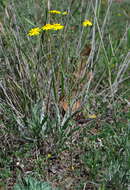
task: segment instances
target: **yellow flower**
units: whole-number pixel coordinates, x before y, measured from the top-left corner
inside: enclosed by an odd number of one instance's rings
[[[66,15],[69,13],[66,11],[63,12],[55,10],[50,10],[49,13],[55,14],[59,14]]]
[[[60,30],[64,28],[64,26],[60,24],[56,23],[57,24],[53,24],[53,29],[56,30]]]
[[[49,11],[49,13],[56,14],[61,14],[61,11],[54,10],[50,10],[52,11]]]
[[[30,36],[39,35],[41,31],[42,30],[38,27],[31,29],[28,33],[27,35]]]
[[[82,24],[84,24],[82,25],[86,27],[87,26],[92,26],[92,22],[88,20],[85,20]]]
[[[56,23],[54,24],[47,24],[40,29],[45,30],[60,30],[64,28],[64,26],[60,24]]]
[[[47,24],[45,25],[40,29],[45,30],[52,30],[53,29],[53,25],[51,24]]]

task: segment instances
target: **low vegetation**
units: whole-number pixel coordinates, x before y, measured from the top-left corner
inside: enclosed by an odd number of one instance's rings
[[[1,129],[0,138],[0,190],[6,189],[11,190],[35,190],[49,190],[53,189],[70,190],[127,190],[130,183],[130,88],[129,84],[130,62],[130,4],[129,0],[112,1],[102,0],[70,0],[63,1],[61,0],[39,0],[17,1],[2,0],[0,8],[0,120],[0,125]]]

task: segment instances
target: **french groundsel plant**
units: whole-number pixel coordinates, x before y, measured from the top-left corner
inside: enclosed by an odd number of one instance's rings
[[[1,0],[0,2],[8,2],[3,8],[0,5],[0,117],[0,159],[1,163],[0,170],[0,190],[1,188],[1,181],[12,187],[6,187],[13,189],[12,182],[18,181],[18,185],[15,185],[14,190],[51,190],[52,188],[49,181],[63,189],[96,189],[100,190],[121,189],[119,190],[128,189],[126,184],[130,184],[130,123],[129,118],[130,112],[129,108],[130,94],[129,81],[130,77],[129,73],[130,69],[130,26],[129,11],[124,5],[125,14],[122,13],[122,3],[120,4],[115,0],[90,0],[65,1],[57,0],[53,1],[49,0],[45,1],[41,0],[15,1]],[[23,178],[29,175],[48,182],[40,182],[33,178]],[[23,31],[26,31],[26,36],[23,35]],[[118,17],[118,12],[123,15]],[[55,9],[57,6],[57,10],[52,10],[50,8]],[[28,21],[31,17],[32,22]],[[4,32],[1,32],[3,26]],[[20,175],[22,179],[18,180]]]

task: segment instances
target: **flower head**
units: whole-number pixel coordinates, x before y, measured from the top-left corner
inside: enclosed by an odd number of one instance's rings
[[[84,27],[88,26],[92,26],[92,22],[88,20],[86,20],[82,23]]]
[[[64,28],[64,26],[60,24],[56,23],[54,24],[47,24],[40,29],[45,30],[60,30]]]
[[[45,25],[40,29],[45,30],[53,30],[53,25],[51,24],[47,24]]]
[[[61,14],[61,11],[54,10],[50,10],[49,13],[56,14]]]
[[[66,15],[69,13],[66,11],[63,12],[55,10],[50,10],[49,13],[55,14],[59,14]]]
[[[56,23],[57,24],[53,24],[53,29],[56,30],[60,30],[64,28],[64,26],[60,24]]]
[[[41,31],[42,30],[38,27],[31,29],[28,33],[27,35],[30,36],[39,35]]]

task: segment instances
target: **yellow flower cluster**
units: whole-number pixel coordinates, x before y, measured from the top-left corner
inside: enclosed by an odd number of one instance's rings
[[[67,15],[69,13],[65,11],[63,12],[55,10],[51,10],[48,12],[54,14],[58,14]]]
[[[58,23],[53,23],[55,24],[47,24],[41,27],[42,28],[37,27],[30,30],[27,35],[30,36],[39,35],[42,30],[47,30],[45,31],[50,30],[54,30],[55,31],[60,30],[64,28],[64,25],[62,25]],[[88,26],[92,26],[93,25],[91,21],[87,20],[86,20],[81,24],[85,27]],[[50,12],[58,14],[60,14],[60,11],[53,10],[51,11]],[[67,12],[63,12],[63,14],[67,14]]]
[[[64,28],[64,26],[58,23],[54,23],[56,24],[47,24],[40,28],[38,27],[34,28],[29,31],[27,35],[30,36],[32,36],[39,35],[42,30],[56,30],[54,31],[60,30]]]
[[[86,20],[82,23],[84,27],[88,26],[92,26],[92,22],[88,20]]]
[[[64,26],[60,24],[56,23],[54,24],[47,24],[40,29],[45,30],[60,30],[64,28]]]

